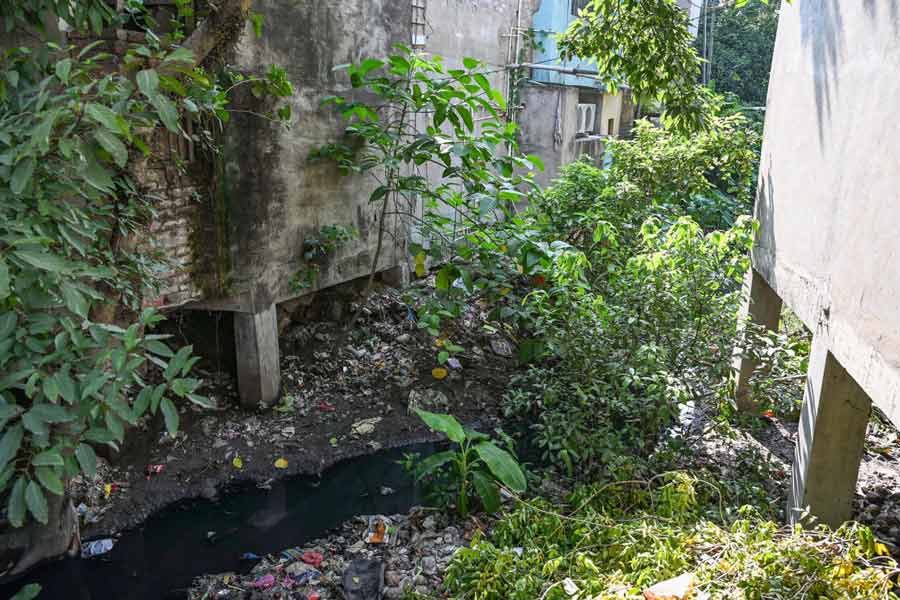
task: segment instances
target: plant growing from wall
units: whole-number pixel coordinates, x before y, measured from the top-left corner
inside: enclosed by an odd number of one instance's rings
[[[527,238],[519,229],[500,226],[514,218],[517,206],[534,186],[528,171],[541,165],[539,158],[518,155],[514,124],[505,124],[502,119],[506,105],[501,93],[492,88],[480,61],[466,57],[461,68],[447,67],[439,57],[425,58],[403,47],[385,60],[368,59],[358,64],[344,66],[353,87],[370,92],[374,99],[357,103],[345,97],[331,97],[325,102],[335,106],[348,123],[344,142],[324,146],[312,154],[311,159],[333,159],[345,175],[366,176],[376,186],[369,199],[378,212],[379,230],[371,267],[370,286],[380,261],[386,234],[400,238],[411,232],[418,241],[407,246],[418,278],[426,276],[428,262],[443,265],[436,274],[437,298],[421,307],[420,323],[437,335],[441,319],[459,314],[462,296],[475,293],[499,300],[501,290],[514,288],[507,280],[517,275],[515,264],[524,260],[529,247]],[[390,221],[405,229],[402,233],[388,231]]]
[[[197,359],[189,346],[173,351],[149,330],[163,318],[152,308],[142,308],[143,299],[154,294],[157,266],[152,251],[137,239],[154,215],[152,194],[139,188],[128,170],[137,157],[151,154],[151,136],[161,128],[184,137],[183,117],[220,123],[228,117],[228,94],[186,48],[167,46],[149,30],[146,43],[133,45],[124,56],[122,70],[111,69],[111,58],[93,44],[81,49],[51,44],[30,48],[13,48],[3,52],[0,86],[0,288],[0,484],[9,521],[18,528],[30,516],[42,524],[49,521],[47,494],[64,495],[66,479],[80,473],[93,478],[96,465],[95,445],[119,446],[128,428],[148,413],[162,412],[168,432],[173,435],[179,426],[178,402],[210,405],[198,392],[202,382],[190,374]],[[40,27],[49,15],[60,16],[76,29],[114,27],[118,18],[103,1],[68,2],[35,0],[0,5],[7,26]],[[268,77],[243,79],[266,93],[283,95],[291,91],[281,71],[273,70]]]
[[[527,483],[523,472],[513,456],[495,444],[487,435],[463,428],[455,418],[449,415],[436,414],[417,409],[416,413],[430,429],[447,435],[448,439],[456,445],[454,449],[432,455],[422,461],[413,463],[412,470],[417,480],[429,479],[442,479],[449,482],[449,488],[455,498],[457,511],[464,517],[468,515],[474,497],[480,499],[483,508],[491,514],[500,508],[500,484],[519,494],[526,492]]]
[[[317,233],[306,238],[303,242],[303,258],[306,265],[295,274],[290,283],[291,289],[295,291],[301,291],[314,286],[317,281],[321,262],[328,256],[358,237],[360,232],[353,227],[347,227],[339,225],[325,225]]]

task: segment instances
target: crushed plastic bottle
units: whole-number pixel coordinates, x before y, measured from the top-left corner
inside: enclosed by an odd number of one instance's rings
[[[88,558],[105,554],[109,552],[113,547],[115,542],[110,538],[88,542],[82,545],[81,554],[81,558]]]

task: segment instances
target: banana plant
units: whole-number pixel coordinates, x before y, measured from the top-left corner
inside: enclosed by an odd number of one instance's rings
[[[468,514],[475,493],[488,513],[496,512],[500,507],[500,484],[519,494],[526,492],[527,484],[525,476],[515,457],[495,444],[487,434],[464,428],[452,415],[437,414],[417,409],[416,413],[431,430],[445,434],[456,446],[452,449],[429,456],[418,464],[414,472],[417,481],[444,470],[451,480],[456,491],[458,513],[465,518]]]

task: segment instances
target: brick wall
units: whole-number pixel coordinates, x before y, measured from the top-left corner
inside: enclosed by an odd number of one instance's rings
[[[163,266],[160,274],[161,286],[158,294],[145,300],[145,304],[157,306],[177,306],[193,300],[200,300],[203,294],[192,278],[192,274],[195,263],[195,245],[193,236],[199,213],[205,206],[203,200],[206,189],[187,173],[193,152],[184,139],[179,139],[168,131],[158,130],[150,134],[152,157],[140,158],[132,163],[132,173],[137,185],[152,197],[156,216],[150,225],[148,238],[143,241]]]

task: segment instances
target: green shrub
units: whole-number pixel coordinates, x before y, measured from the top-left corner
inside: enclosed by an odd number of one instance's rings
[[[490,537],[477,534],[470,547],[458,551],[444,576],[448,595],[459,600],[567,600],[573,597],[608,600],[639,597],[643,588],[690,571],[696,575],[696,589],[716,598],[830,598],[895,599],[893,578],[898,567],[868,528],[851,523],[834,532],[824,528],[808,531],[783,527],[760,517],[752,506],[742,507],[734,519],[722,519],[718,488],[681,471],[657,476],[650,481],[586,486],[577,489],[563,506],[541,499],[525,502],[501,520]]]
[[[451,492],[442,504],[448,504],[455,496],[457,512],[464,517],[468,515],[472,499],[477,497],[486,511],[492,513],[500,508],[500,483],[516,493],[525,493],[527,485],[525,476],[515,458],[510,453],[496,445],[486,434],[463,428],[455,418],[449,415],[436,414],[417,409],[417,413],[430,429],[446,434],[449,440],[455,444],[455,448],[432,455],[421,461],[413,461],[408,464],[417,480],[438,480],[441,489]]]

